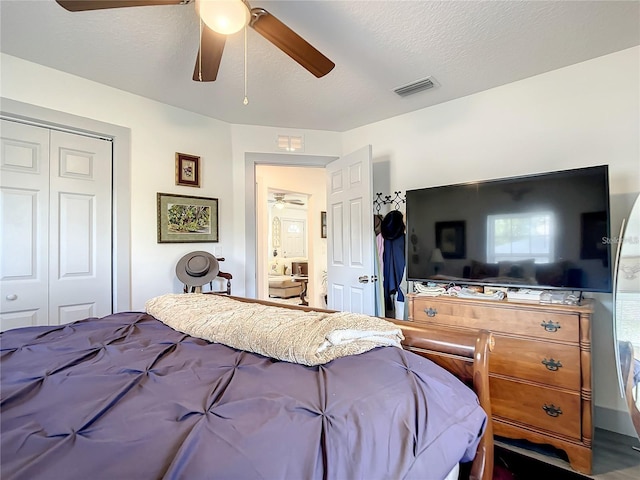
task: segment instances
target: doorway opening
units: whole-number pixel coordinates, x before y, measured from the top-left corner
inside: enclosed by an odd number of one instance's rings
[[[326,192],[325,169],[320,167],[263,165],[257,165],[255,169],[256,173],[256,188],[257,266],[256,271],[257,279],[256,298],[266,300],[322,307],[320,293],[322,289],[322,272],[326,270],[326,238],[321,238],[320,229],[321,212],[326,210]]]
[[[264,190],[262,203],[257,201],[258,194],[256,168],[260,165],[268,165],[276,167],[314,167],[323,169],[328,164],[338,158],[334,156],[322,156],[287,154],[274,154],[246,152],[245,157],[245,245],[246,256],[245,296],[252,298],[257,298],[258,280],[260,278],[266,278],[266,271],[259,277],[257,273],[263,262],[258,262],[258,219],[260,214],[264,215],[264,211],[267,207],[267,192]],[[321,186],[326,196],[326,180],[324,176],[321,182]],[[313,221],[314,228],[319,228],[320,216],[318,216],[318,227]],[[291,190],[291,185],[286,187]]]

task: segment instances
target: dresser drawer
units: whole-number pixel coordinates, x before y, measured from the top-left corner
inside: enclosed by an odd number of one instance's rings
[[[579,346],[575,346],[494,335],[495,345],[490,357],[490,372],[502,375],[544,384],[550,386],[560,387],[571,390],[579,391],[581,378],[580,350]]]
[[[490,384],[492,411],[494,415],[515,422],[562,435],[579,440],[581,439],[581,402],[579,392],[571,393],[550,388],[524,384],[497,377],[490,377]]]
[[[456,302],[457,299],[440,300],[430,297],[414,297],[412,321],[419,322],[480,329],[538,338],[542,340],[550,340],[579,343],[579,315],[549,311],[540,308],[530,309],[523,308],[521,304],[496,303],[492,305],[482,305],[481,302],[471,303]]]

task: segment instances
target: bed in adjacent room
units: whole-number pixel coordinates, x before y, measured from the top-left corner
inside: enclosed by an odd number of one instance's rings
[[[147,312],[125,312],[59,326],[15,329],[1,333],[0,462],[2,479],[179,479],[345,479],[456,478],[460,463],[470,462],[473,478],[491,478],[493,448],[491,431],[487,373],[488,334],[452,336],[450,332],[339,312],[313,311],[215,295],[187,294],[162,296],[147,303]],[[475,383],[477,393],[438,364]]]

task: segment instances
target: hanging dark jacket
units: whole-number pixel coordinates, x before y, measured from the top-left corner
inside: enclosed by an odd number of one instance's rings
[[[404,303],[404,295],[400,287],[404,273],[405,265],[405,239],[403,215],[400,211],[395,210],[390,212],[384,217],[381,227],[381,233],[384,239],[383,266],[383,286],[385,301],[385,306],[386,316],[395,317],[395,308],[393,294],[397,294],[397,300]]]
[[[385,297],[385,308],[388,310],[394,308],[392,295],[397,293],[397,301],[404,302],[404,295],[400,287],[404,272],[405,266],[405,236],[403,233],[400,237],[394,240],[385,240],[384,247],[384,259],[383,282]]]

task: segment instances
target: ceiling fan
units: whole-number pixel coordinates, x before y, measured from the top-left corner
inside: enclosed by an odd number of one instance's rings
[[[286,194],[282,193],[273,193],[274,200],[269,200],[269,203],[274,203],[274,207],[280,209],[285,208],[285,204],[289,204],[303,206],[306,204],[304,202],[298,199],[286,200],[285,198]]]
[[[219,67],[227,35],[237,32],[248,25],[318,78],[324,76],[334,68],[335,64],[282,22],[262,8],[251,8],[247,0],[73,0],[55,0],[59,5],[71,12],[141,6],[182,5],[193,3],[202,21],[201,39],[192,80],[203,82],[211,82],[216,80]]]

